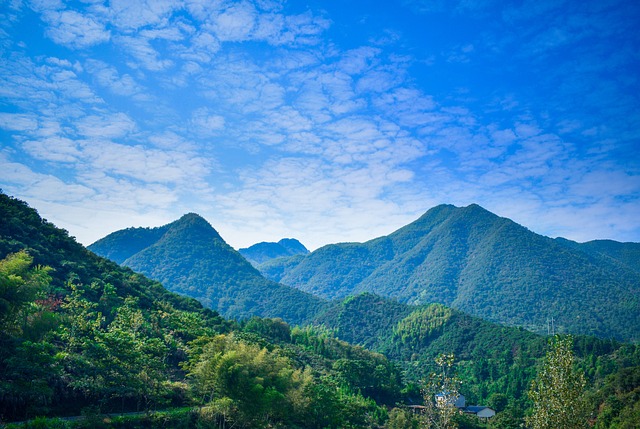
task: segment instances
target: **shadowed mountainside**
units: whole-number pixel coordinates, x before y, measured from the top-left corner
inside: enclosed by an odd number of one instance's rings
[[[103,256],[114,255],[125,258],[119,263],[159,281],[170,290],[198,299],[206,306],[218,311],[226,317],[245,318],[253,316],[280,317],[292,324],[303,323],[318,312],[326,304],[323,300],[301,291],[266,279],[239,253],[229,246],[209,223],[197,214],[190,213],[170,224],[157,228],[131,228],[113,233],[91,245],[89,249]]]

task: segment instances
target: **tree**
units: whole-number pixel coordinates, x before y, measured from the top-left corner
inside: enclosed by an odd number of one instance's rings
[[[430,374],[430,378],[426,388],[423,393],[425,402],[425,411],[423,415],[426,428],[449,429],[455,429],[457,425],[454,418],[458,411],[456,406],[456,402],[460,396],[459,391],[460,381],[454,373],[453,369],[455,357],[454,354],[440,354],[435,358],[435,362],[439,370]]]
[[[573,339],[569,336],[561,336],[557,335],[550,340],[550,349],[546,355],[536,378],[532,383],[529,392],[529,396],[534,405],[532,414],[526,418],[527,423],[534,429],[582,429],[588,427],[587,412],[587,405],[583,394],[586,382],[583,374],[574,368]]]
[[[389,414],[389,418],[384,427],[386,429],[418,429],[419,422],[410,411],[400,408],[393,408]]]
[[[37,295],[49,285],[51,278],[48,273],[51,268],[38,266],[32,269],[33,258],[24,250],[17,253],[8,255],[5,259],[0,260],[0,327],[4,333],[22,334],[28,322],[28,316],[33,305]]]

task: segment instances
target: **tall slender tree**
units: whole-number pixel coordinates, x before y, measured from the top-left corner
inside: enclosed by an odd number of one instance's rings
[[[460,394],[459,389],[461,382],[455,374],[454,367],[454,362],[455,358],[454,354],[440,354],[435,358],[435,362],[438,367],[438,371],[430,374],[430,379],[423,393],[425,404],[425,408],[423,416],[423,422],[426,429],[454,429],[458,427],[454,417],[459,413],[456,404]]]
[[[556,335],[550,341],[550,349],[547,353],[536,378],[532,382],[528,395],[533,402],[533,413],[525,419],[532,429],[582,429],[588,427],[587,406],[584,396],[586,381],[584,375],[574,367],[573,340],[571,336],[562,336]]]

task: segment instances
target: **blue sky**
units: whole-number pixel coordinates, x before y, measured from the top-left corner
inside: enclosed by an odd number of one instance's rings
[[[632,1],[489,0],[475,1],[323,1],[115,0],[111,1],[3,0],[0,4],[0,186],[4,192],[27,201],[45,217],[87,245],[113,231],[131,226],[155,226],[171,222],[188,211],[202,214],[234,248],[293,236],[312,249],[328,243],[365,240],[394,231],[439,203],[467,205],[475,202],[540,234],[583,241],[600,238],[640,242],[640,31],[640,3]]]

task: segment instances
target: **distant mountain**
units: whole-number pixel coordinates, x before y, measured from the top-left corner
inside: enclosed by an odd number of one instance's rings
[[[122,264],[160,282],[170,290],[198,299],[206,306],[218,311],[226,317],[243,318],[253,316],[278,317],[295,324],[304,322],[326,304],[323,300],[301,291],[266,279],[239,253],[229,246],[209,223],[199,215],[191,213],[170,224],[157,228],[131,228],[115,232],[91,245],[89,249],[104,257],[110,255]]]
[[[305,255],[309,253],[309,250],[301,243],[297,239],[285,238],[276,243],[272,242],[262,242],[251,246],[247,248],[242,248],[237,251],[254,265],[260,264],[276,258],[298,255]]]
[[[611,240],[595,240],[583,243],[579,243],[562,238],[556,238],[557,241],[574,249],[579,250],[592,255],[609,258],[621,264],[625,267],[640,272],[640,243],[626,242],[619,242]]]
[[[163,236],[166,231],[168,226],[154,228],[129,228],[115,232],[92,244],[90,248],[93,252],[120,264],[137,253],[154,244]]]
[[[597,252],[590,247],[581,250],[556,240],[536,234],[508,219],[499,217],[477,205],[459,208],[451,205],[441,205],[430,210],[417,220],[389,235],[363,243],[344,243],[325,246],[303,257],[297,256],[272,260],[258,267],[264,275],[274,280],[329,299],[337,299],[364,292],[370,292],[414,304],[441,303],[491,321],[523,327],[536,332],[547,332],[547,320],[553,318],[556,331],[640,341],[640,275],[633,267],[633,257],[620,262],[611,256],[617,246],[604,246],[609,253]]]

